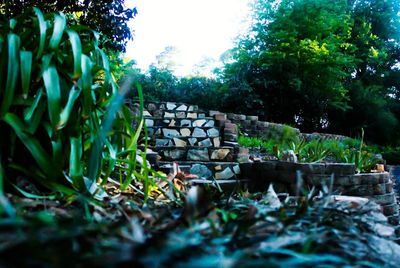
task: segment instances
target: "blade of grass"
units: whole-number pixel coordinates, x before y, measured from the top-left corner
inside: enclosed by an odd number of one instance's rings
[[[81,60],[82,72],[82,76],[80,80],[80,85],[82,89],[83,93],[83,115],[84,117],[88,117],[93,105],[92,90],[92,84],[93,80],[92,75],[92,67],[93,65],[90,58],[82,53]]]
[[[43,53],[45,45],[46,37],[47,24],[44,18],[43,14],[38,8],[34,7],[33,9],[37,17],[39,24],[40,38],[38,51],[36,57],[36,59],[40,59]]]
[[[4,116],[8,111],[12,104],[15,92],[19,71],[19,54],[20,40],[18,36],[14,34],[8,34],[8,62],[7,79],[6,86],[4,90],[3,100],[1,104],[0,111],[0,117]]]
[[[18,137],[25,146],[27,148],[38,165],[48,176],[50,181],[55,181],[60,177],[60,173],[54,169],[55,165],[52,163],[52,159],[39,143],[39,142],[33,135],[29,134],[29,130],[25,127],[20,119],[15,114],[7,113],[3,119],[6,123],[12,127]]]
[[[58,14],[55,14],[54,17],[54,25],[53,32],[52,36],[50,40],[50,48],[55,49],[59,46],[61,40],[66,26],[66,19],[64,14],[62,13]]]
[[[21,68],[21,82],[22,90],[23,92],[22,97],[26,99],[27,98],[30,86],[31,77],[32,65],[32,52],[28,51],[22,51],[20,52]]]
[[[60,106],[61,98],[61,93],[59,77],[55,66],[50,66],[44,70],[43,74],[43,78],[47,95],[48,110],[51,124],[53,127],[55,129],[59,122],[61,109],[61,104]]]
[[[74,186],[78,188],[80,190],[85,192],[86,188],[83,177],[83,173],[82,152],[82,138],[80,137],[71,137],[70,140],[71,147],[69,168],[69,173],[72,180]]]
[[[48,195],[46,196],[33,194],[25,191],[20,188],[14,184],[12,184],[15,189],[21,193],[21,194],[27,198],[34,199],[45,199],[52,200],[56,199],[56,195]]]
[[[62,111],[60,115],[60,120],[58,124],[57,129],[62,129],[66,124],[72,112],[75,102],[79,96],[81,92],[82,91],[78,88],[74,87],[69,91],[69,95],[67,103],[65,107]]]
[[[74,60],[74,71],[73,80],[75,80],[79,79],[82,74],[82,65],[81,67],[82,61],[82,45],[80,39],[78,35],[75,31],[69,30],[67,30],[67,34],[68,34],[72,49]]]
[[[26,121],[30,121],[35,111],[36,110],[41,98],[43,93],[42,88],[40,88],[35,95],[35,98],[31,106],[30,106],[24,110],[24,120]]]

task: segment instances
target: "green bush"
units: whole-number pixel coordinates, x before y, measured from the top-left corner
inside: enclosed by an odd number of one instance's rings
[[[0,131],[1,135],[0,146],[0,185],[6,177],[11,183],[20,175],[36,180],[46,187],[52,189],[67,189],[64,185],[72,185],[75,190],[87,192],[88,187],[100,177],[106,178],[114,169],[117,163],[122,161],[127,168],[134,164],[131,160],[136,144],[137,135],[130,127],[130,114],[126,108],[119,110],[124,100],[111,78],[107,56],[98,46],[98,34],[83,26],[67,27],[66,18],[62,13],[43,15],[40,10],[35,9],[8,21],[0,21],[0,87],[4,90],[0,91]]]

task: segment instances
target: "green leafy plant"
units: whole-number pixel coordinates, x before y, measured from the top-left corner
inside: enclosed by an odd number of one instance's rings
[[[111,76],[109,64],[106,54],[98,46],[98,34],[80,25],[67,27],[66,17],[61,13],[44,15],[39,9],[35,8],[25,14],[0,24],[0,86],[5,89],[0,93],[0,132],[2,136],[0,143],[0,183],[6,179],[12,183],[15,177],[20,175],[32,178],[48,188],[69,193],[76,191],[83,193],[94,192],[94,185],[101,177],[103,184],[119,162],[125,161],[130,171],[135,170],[136,160],[136,142],[144,120],[140,119],[139,129],[132,129],[128,108],[123,106],[123,96],[130,86],[129,82],[119,91]],[[67,190],[71,185],[73,191]]]

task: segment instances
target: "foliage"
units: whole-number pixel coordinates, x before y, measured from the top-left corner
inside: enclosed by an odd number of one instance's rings
[[[370,146],[363,143],[363,139],[358,140],[354,139],[348,139],[343,141],[333,140],[326,140],[314,139],[307,142],[303,139],[299,138],[295,140],[280,142],[278,140],[262,139],[254,137],[248,137],[240,136],[238,141],[240,145],[249,148],[255,148],[260,150],[260,152],[265,152],[281,158],[283,151],[292,150],[297,156],[299,162],[308,163],[330,161],[345,163],[354,163],[358,172],[370,172],[375,167],[379,160],[375,156],[377,148],[374,146]]]
[[[132,118],[127,108],[122,106],[124,90],[130,87],[129,80],[120,93],[111,77],[109,63],[106,55],[98,46],[98,40],[91,30],[78,26],[67,27],[66,17],[62,13],[43,15],[39,8],[10,20],[1,22],[0,35],[0,80],[2,91],[0,97],[1,106],[0,115],[0,131],[3,137],[0,142],[1,170],[1,179],[7,178],[10,183],[14,184],[19,176],[33,179],[48,188],[70,194],[76,191],[83,193],[97,193],[96,183],[101,177],[103,185],[118,164],[122,166],[120,172],[125,172],[126,176],[136,175],[135,167],[140,169],[136,162],[136,144],[140,128],[136,131],[131,126]]]
[[[226,63],[223,76],[227,94],[235,100],[227,110],[249,111],[253,105],[258,114],[264,117],[269,121],[293,124],[304,132],[322,132],[339,133],[353,137],[359,135],[359,129],[364,128],[366,132],[366,139],[381,144],[395,144],[399,142],[399,117],[400,105],[398,60],[400,51],[399,41],[400,21],[399,17],[400,3],[394,0],[333,1],[311,0],[286,0],[282,1],[254,0],[252,26],[248,34],[240,38],[236,47],[228,53],[232,59]]]
[[[4,16],[9,19],[25,12],[31,7],[35,7],[39,8],[45,12],[54,12],[56,11],[63,12],[69,16],[71,24],[84,25],[101,33],[104,38],[100,41],[105,47],[120,51],[124,51],[128,40],[132,38],[132,34],[129,28],[128,23],[137,13],[136,9],[127,9],[123,0],[116,0],[96,1],[88,0],[80,1],[76,0],[58,1],[19,0],[13,1],[4,0],[0,2],[0,16]]]

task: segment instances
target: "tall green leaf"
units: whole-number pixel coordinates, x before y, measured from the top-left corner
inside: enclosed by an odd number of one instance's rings
[[[93,65],[91,59],[87,56],[83,54],[82,57],[82,76],[80,80],[80,84],[82,88],[83,92],[83,116],[88,116],[90,112],[92,109],[93,104],[92,91],[92,85],[93,81],[92,74],[92,69]]]
[[[44,48],[45,48],[46,34],[47,28],[47,24],[45,20],[42,12],[37,8],[33,8],[36,15],[39,23],[40,37],[40,41],[38,51],[36,57],[36,59],[38,59],[42,56]]]
[[[82,47],[80,39],[77,33],[71,30],[67,30],[67,32],[71,44],[74,57],[74,72],[73,79],[76,80],[81,77],[82,71],[81,63],[82,51]]]
[[[11,126],[15,133],[31,154],[33,158],[41,169],[48,175],[49,180],[56,180],[60,174],[54,169],[55,165],[54,165],[51,157],[50,156],[35,137],[29,133],[29,131],[17,115],[11,113],[7,113],[3,119],[7,124]]]
[[[59,124],[58,123],[57,129],[59,129],[63,128],[68,121],[69,118],[73,109],[75,102],[78,98],[80,96],[81,90],[75,87],[73,87],[70,91],[67,103],[65,107],[61,112]]]
[[[19,65],[20,61],[19,59],[20,39],[18,35],[12,34],[8,34],[8,61],[7,66],[8,68],[7,73],[7,77],[6,86],[4,90],[3,100],[1,104],[0,111],[0,117],[5,115],[9,109],[12,104],[18,77],[19,71]]]
[[[48,110],[50,118],[51,123],[54,129],[55,129],[59,122],[61,109],[61,93],[59,77],[57,70],[55,66],[49,66],[43,73],[43,78],[46,90],[48,103]]]
[[[27,98],[29,90],[31,80],[32,64],[32,52],[28,51],[22,51],[20,52],[21,68],[21,82],[23,94],[23,98]]]
[[[50,48],[55,49],[59,46],[61,40],[66,26],[66,19],[64,14],[60,13],[59,15],[55,14],[54,23],[53,33],[51,38],[50,41]]]

